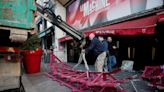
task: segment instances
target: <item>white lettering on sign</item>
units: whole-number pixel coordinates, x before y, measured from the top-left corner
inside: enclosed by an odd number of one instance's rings
[[[83,16],[86,16],[94,12],[106,7],[110,5],[109,0],[90,0],[92,1],[88,1],[81,5],[80,7],[80,11],[83,12]]]
[[[115,30],[99,30],[101,31],[96,31],[96,34],[115,34]]]

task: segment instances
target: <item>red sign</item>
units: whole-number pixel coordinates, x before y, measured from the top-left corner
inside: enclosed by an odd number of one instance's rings
[[[163,5],[163,0],[76,0],[76,1],[71,4],[71,5],[67,7],[67,23],[71,25],[77,29],[82,29],[97,25],[113,20],[130,15],[136,13],[146,10],[161,6]]]

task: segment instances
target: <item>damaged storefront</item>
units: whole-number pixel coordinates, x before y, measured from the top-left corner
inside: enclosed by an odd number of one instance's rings
[[[120,66],[121,65],[123,60],[130,60],[134,61],[134,69],[138,70],[143,69],[144,69],[144,66],[151,65],[158,65],[162,64],[163,57],[162,54],[163,49],[162,47],[163,39],[162,41],[163,30],[162,32],[164,22],[163,21],[164,14],[163,5],[163,0],[100,0],[102,1],[96,0],[77,0],[67,7],[67,15],[66,19],[68,24],[79,30],[85,34],[87,36],[91,33],[95,33],[97,36],[100,35],[107,39],[108,36],[112,36],[118,47],[119,47],[117,56],[118,66]],[[78,60],[78,56],[80,53],[80,48],[77,48],[78,46],[77,42],[73,41],[71,37],[67,36],[62,38],[58,39],[60,43],[67,43],[67,47],[68,62],[77,62]],[[89,57],[92,57],[88,55],[88,59],[87,59],[89,63],[94,64],[94,59]],[[87,39],[87,43],[89,43],[89,39]]]

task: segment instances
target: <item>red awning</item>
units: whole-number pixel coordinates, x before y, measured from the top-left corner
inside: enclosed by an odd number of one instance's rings
[[[88,34],[92,32],[93,32],[99,35],[141,35],[154,34],[155,32],[154,28],[156,24],[157,20],[157,16],[155,15],[153,16],[151,16],[138,19],[126,21],[121,23],[115,24],[110,25],[94,29],[88,30],[85,32],[84,33]]]
[[[154,16],[150,16],[146,17],[133,20],[131,20],[115,24],[105,26],[97,28],[84,31],[84,33],[87,37],[90,33],[94,33],[98,35],[145,35],[154,34],[155,32],[155,27],[158,20],[158,19],[157,15],[152,15]],[[59,38],[59,42],[62,42],[67,40],[71,40],[73,38],[68,36],[60,39]]]
[[[163,12],[157,13],[158,17],[158,22],[164,22],[164,10]]]
[[[64,36],[66,37],[59,38],[58,41],[60,42],[69,41],[67,40],[72,40],[73,38],[69,36]]]

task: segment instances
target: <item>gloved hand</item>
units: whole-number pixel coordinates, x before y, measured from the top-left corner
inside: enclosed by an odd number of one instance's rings
[[[83,50],[80,52],[85,53],[85,49],[81,49]]]

